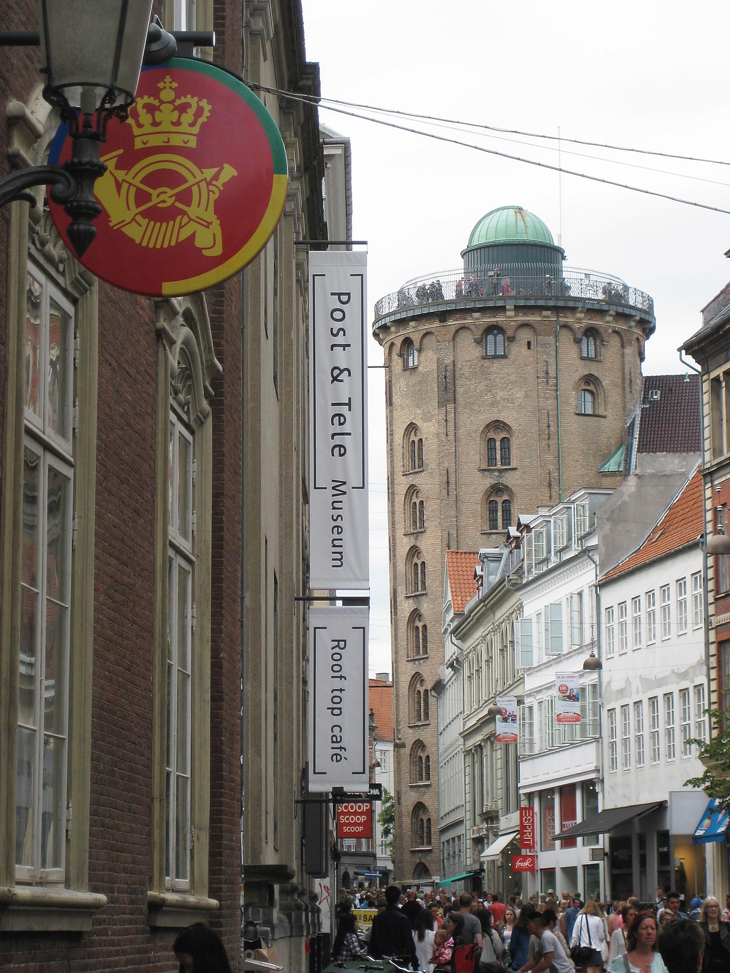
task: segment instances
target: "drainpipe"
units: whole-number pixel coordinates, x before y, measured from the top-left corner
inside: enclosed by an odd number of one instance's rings
[[[561,425],[560,402],[559,358],[560,311],[556,308],[557,320],[555,347],[556,373],[556,393],[557,415],[558,456],[558,474],[559,502],[562,502],[562,466],[561,443]]]

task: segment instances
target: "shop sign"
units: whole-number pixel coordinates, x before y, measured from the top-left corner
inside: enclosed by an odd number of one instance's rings
[[[536,872],[536,855],[512,855],[512,872]]]
[[[532,807],[520,807],[520,849],[527,851],[531,850],[536,847],[535,832],[535,809]]]
[[[561,724],[577,724],[581,723],[579,673],[558,673],[556,677],[555,689],[556,693],[556,723]]]
[[[372,804],[368,802],[351,802],[337,805],[337,830],[338,838],[372,838]]]
[[[236,76],[205,61],[175,57],[163,65],[143,69],[127,121],[111,118],[101,152],[108,171],[95,183],[94,194],[103,211],[96,220],[97,235],[80,262],[96,276],[127,290],[155,297],[184,295],[207,288],[231,277],[254,259],[271,237],[282,213],[287,189],[287,158],[278,127],[261,100]],[[53,141],[49,162],[62,164],[72,154],[72,141],[64,124]],[[63,240],[70,246],[66,231],[70,220],[63,207],[50,200],[50,211]]]

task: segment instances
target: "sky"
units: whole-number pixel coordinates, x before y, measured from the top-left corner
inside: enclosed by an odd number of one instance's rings
[[[558,0],[554,4],[525,0],[497,4],[491,0],[303,0],[306,59],[319,62],[322,97],[509,130],[489,132],[378,114],[392,122],[468,143],[730,211],[730,157],[726,102],[726,47],[730,24],[730,3],[702,0],[692,6],[672,0]],[[654,297],[657,329],[647,345],[644,374],[684,372],[676,348],[701,325],[701,309],[730,279],[730,216],[544,169],[360,119],[320,106],[320,121],[352,140],[353,239],[368,241],[368,307],[411,278],[458,267],[472,227],[485,213],[502,205],[519,205],[541,217],[566,251],[568,265],[614,275]],[[384,386],[382,369],[369,369],[371,593],[370,672],[390,672]],[[720,165],[572,144],[567,139],[722,161]],[[382,348],[371,338],[368,358],[372,366],[382,365]],[[508,134],[516,130],[562,138],[546,140]],[[356,114],[376,115],[370,110],[335,106]]]

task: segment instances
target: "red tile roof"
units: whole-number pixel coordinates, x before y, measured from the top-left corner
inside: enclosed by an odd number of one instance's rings
[[[704,531],[702,475],[699,467],[638,549],[603,577],[603,581],[613,578],[641,565],[648,563],[693,541],[698,540]]]
[[[385,681],[371,678],[369,682],[369,704],[373,714],[376,726],[375,735],[375,740],[393,741],[393,684]]]
[[[446,566],[450,587],[453,609],[455,613],[462,613],[468,601],[476,594],[477,588],[474,573],[475,567],[480,563],[477,552],[459,551],[454,550],[446,552]]]
[[[702,443],[699,388],[699,375],[675,375],[644,376],[637,450],[638,454],[663,452],[674,453],[701,453]]]

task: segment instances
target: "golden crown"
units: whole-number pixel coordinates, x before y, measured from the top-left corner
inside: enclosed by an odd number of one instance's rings
[[[160,94],[159,99],[149,96],[140,96],[130,108],[128,121],[135,133],[135,148],[145,148],[153,146],[174,145],[195,148],[197,143],[197,136],[202,125],[210,115],[211,107],[206,99],[199,99],[192,95],[186,95],[176,98],[174,93],[178,85],[168,74],[159,84]],[[149,105],[153,111],[148,110]]]

